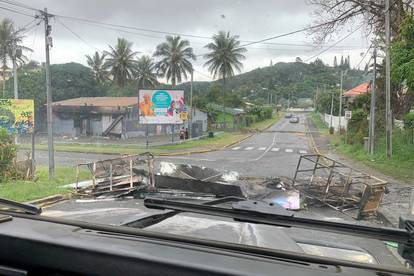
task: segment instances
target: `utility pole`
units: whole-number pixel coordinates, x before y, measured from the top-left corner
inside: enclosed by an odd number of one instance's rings
[[[189,130],[190,137],[188,138],[192,138],[192,130],[193,114],[194,114],[193,107],[193,74],[194,70],[192,69],[191,70],[190,90],[190,107]]]
[[[377,51],[375,42],[374,41],[373,60],[373,79],[371,89],[371,93],[370,114],[370,118],[369,139],[369,154],[372,155],[374,154],[375,144],[375,123],[376,95],[376,63]]]
[[[385,89],[386,93],[386,154],[389,159],[392,155],[392,122],[391,99],[391,77],[390,73],[391,69],[390,68],[391,64],[390,57],[390,0],[385,0],[385,23],[386,45],[386,73],[385,77],[386,81],[386,85]]]
[[[331,92],[331,103],[330,118],[330,128],[334,127],[333,126],[333,108],[334,98],[334,94],[335,93]]]
[[[340,85],[339,102],[339,109],[338,120],[339,130],[339,134],[341,134],[341,130],[342,126],[341,122],[342,108],[342,101],[343,85],[343,78],[344,74],[342,70],[341,69]]]
[[[14,95],[14,99],[18,99],[18,85],[17,66],[17,58],[21,56],[21,52],[19,50],[18,52],[17,45],[15,44],[13,45],[12,54],[13,72],[13,85]],[[15,143],[17,146],[18,142],[18,133],[17,131],[14,137]]]
[[[45,29],[45,51],[46,61],[45,65],[46,77],[46,83],[47,105],[47,122],[48,140],[49,174],[49,180],[52,180],[54,177],[54,171],[55,167],[54,160],[54,148],[53,135],[52,112],[52,94],[51,83],[50,60],[50,56],[49,52],[52,45],[52,39],[50,35],[51,31],[51,27],[49,24],[49,15],[46,7],[43,12],[43,17]]]
[[[17,45],[14,45],[12,55],[13,55],[12,59],[13,65],[13,71],[14,89],[14,99],[18,99],[18,83],[17,68],[17,64],[18,52]]]

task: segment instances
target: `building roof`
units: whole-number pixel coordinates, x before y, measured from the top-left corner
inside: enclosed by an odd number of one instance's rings
[[[63,101],[53,102],[53,106],[65,106],[63,107],[70,106],[84,106],[107,107],[119,107],[117,106],[123,107],[134,106],[138,104],[138,97],[79,97],[81,98],[76,98],[64,100]]]
[[[216,104],[212,103],[208,103],[206,106],[211,109],[216,111],[223,112],[227,114],[233,115],[237,115],[244,114],[245,112],[244,110],[240,108],[236,108],[224,107],[221,105]]]
[[[354,97],[363,94],[369,93],[371,84],[370,82],[365,82],[347,91],[342,95],[345,97]]]

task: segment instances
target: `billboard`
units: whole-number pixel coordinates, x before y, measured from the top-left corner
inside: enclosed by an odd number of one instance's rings
[[[0,127],[7,129],[9,133],[16,133],[21,134],[32,133],[34,126],[34,100],[16,99],[0,99]]]
[[[143,90],[139,90],[138,100],[139,110],[139,124],[183,124],[187,117],[187,112],[184,100],[184,90],[171,90],[165,89],[155,90],[145,89]]]

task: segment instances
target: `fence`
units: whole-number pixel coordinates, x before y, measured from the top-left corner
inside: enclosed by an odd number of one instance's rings
[[[331,123],[335,131],[338,131],[339,129],[339,116],[332,116],[332,124],[331,121],[331,115],[329,114],[324,114],[324,121],[329,128],[331,125]],[[348,121],[344,116],[341,116],[341,126],[342,128],[347,129]]]

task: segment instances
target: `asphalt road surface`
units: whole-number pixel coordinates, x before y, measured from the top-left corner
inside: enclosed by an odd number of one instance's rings
[[[256,176],[263,177],[282,176],[293,177],[297,163],[301,154],[311,153],[308,140],[305,132],[306,115],[300,114],[300,122],[295,124],[289,123],[289,119],[284,118],[264,132],[257,134],[243,142],[226,149],[207,153],[173,157],[161,157],[156,159],[177,163],[191,164],[219,169],[233,170],[244,176]],[[154,212],[144,207],[142,200],[129,198],[122,200],[100,200],[86,199],[71,200],[56,204],[44,210],[44,215],[70,218],[106,224],[118,225],[132,218]],[[380,264],[399,265],[398,261],[391,252],[387,250],[382,242],[366,239],[323,232],[300,229],[281,229],[293,237],[298,239],[305,238],[311,240],[320,240],[328,242],[341,242],[353,246],[360,246],[369,252],[374,253]],[[56,152],[55,161],[57,165],[71,166],[81,162],[93,161],[111,158],[111,155]],[[328,208],[317,208],[308,210],[301,214],[307,217],[315,217],[319,219],[334,221],[351,220],[347,216]],[[258,227],[245,224],[255,231],[248,231],[250,240],[256,241],[262,238]],[[37,156],[37,163],[47,165],[47,151],[38,151]],[[220,225],[209,225],[200,225],[203,231],[210,233],[218,227],[219,233],[223,230]],[[180,217],[179,219],[190,219]]]
[[[276,176],[282,176],[293,177],[300,154],[310,153],[309,144],[305,132],[305,115],[299,115],[300,119],[299,123],[289,123],[289,119],[282,119],[277,123],[264,132],[255,135],[249,139],[232,147],[223,150],[200,154],[196,154],[189,156],[161,157],[157,157],[157,160],[162,160],[175,163],[183,163],[203,166],[212,168],[237,171],[240,175],[249,176],[263,176],[267,177]],[[55,152],[55,162],[57,166],[73,166],[78,163],[91,162],[116,157],[116,155],[77,153]],[[47,151],[36,151],[36,160],[38,165],[48,165],[48,155]]]

